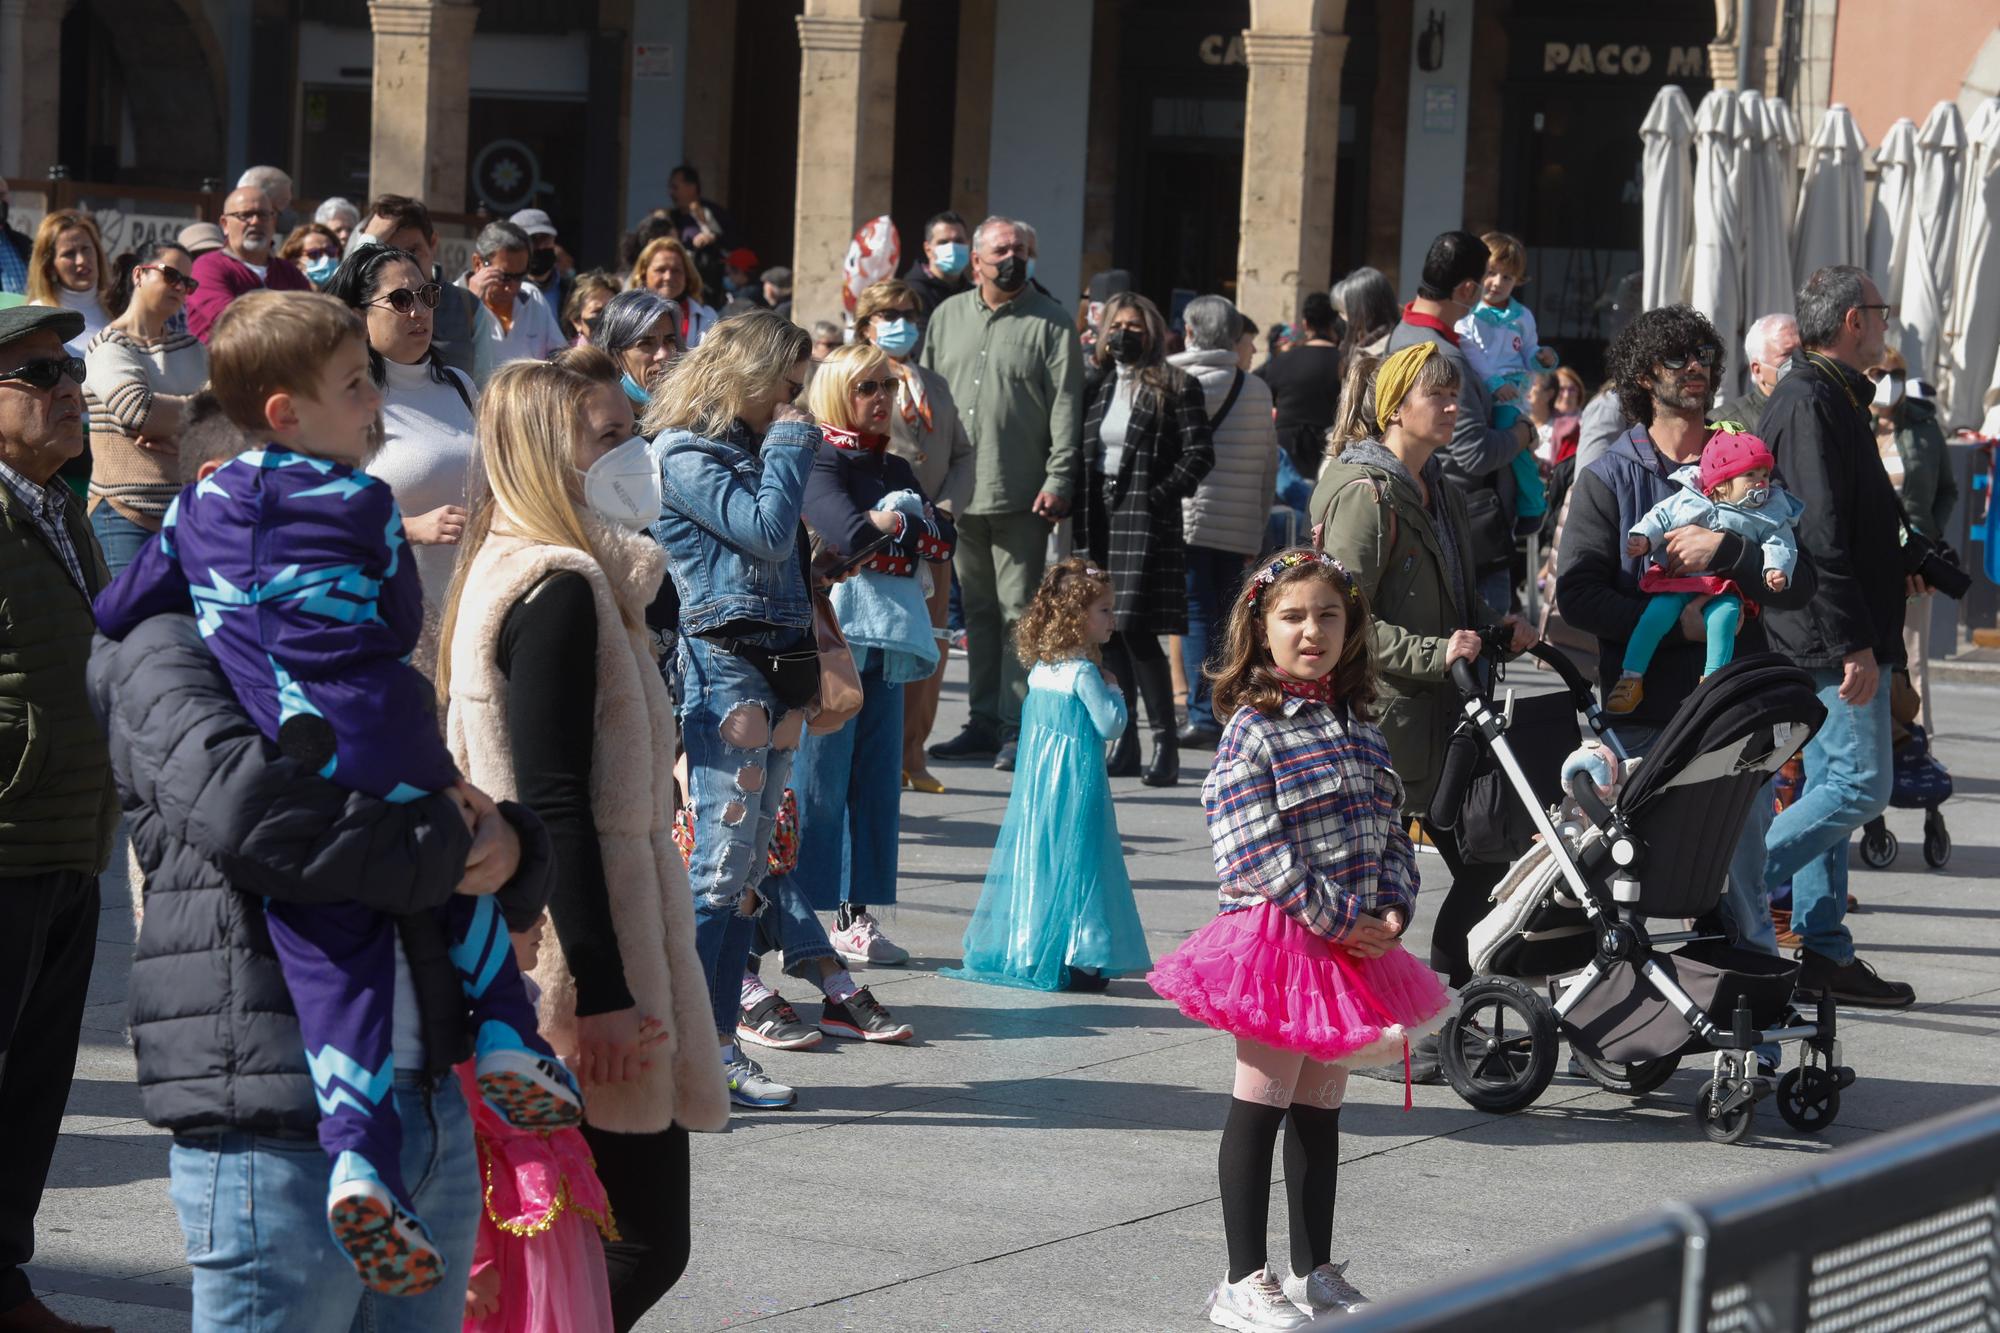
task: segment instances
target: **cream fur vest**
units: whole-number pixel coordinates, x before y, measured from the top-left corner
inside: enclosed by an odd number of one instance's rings
[[[592,805],[626,984],[642,1015],[660,1019],[668,1040],[651,1052],[651,1065],[638,1082],[588,1088],[585,1118],[599,1129],[628,1133],[657,1133],[675,1122],[694,1132],[726,1128],[729,1109],[705,982],[696,956],[692,899],[682,859],[670,838],[676,729],[672,707],[647,637],[625,628],[620,607],[638,624],[664,576],[664,554],[650,536],[613,529],[586,516],[585,523],[601,557],[496,532],[481,545],[467,578],[455,625],[446,727],[451,753],[469,780],[497,799],[513,799],[517,790],[507,718],[509,682],[499,669],[496,646],[507,615],[517,601],[553,572],[570,571],[587,578],[595,598],[599,624]],[[541,988],[540,1031],[560,1054],[574,1051],[576,987],[558,940],[548,932],[534,976]]]

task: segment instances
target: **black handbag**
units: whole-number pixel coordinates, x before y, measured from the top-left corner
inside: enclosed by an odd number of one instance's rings
[[[1536,833],[1531,817],[1497,761],[1472,733],[1462,730],[1451,738],[1450,749],[1470,748],[1478,755],[1457,812],[1432,809],[1430,821],[1442,827],[1455,827],[1461,856],[1468,862],[1510,864],[1530,850]],[[1515,698],[1507,740],[1543,807],[1555,803],[1561,796],[1561,763],[1580,742],[1580,730],[1574,706],[1567,693]],[[1443,769],[1450,770],[1454,761],[1448,754]]]

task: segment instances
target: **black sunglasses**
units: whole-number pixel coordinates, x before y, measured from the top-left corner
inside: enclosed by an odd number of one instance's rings
[[[1697,361],[1706,368],[1714,368],[1721,360],[1721,350],[1713,345],[1705,345],[1695,350],[1690,356],[1674,357],[1661,357],[1660,364],[1666,369],[1676,371],[1684,370],[1692,362]]]
[[[55,358],[43,358],[28,362],[10,371],[0,372],[0,381],[18,381],[36,390],[49,391],[65,376],[78,385],[83,384],[86,374],[86,366],[83,359],[72,356]]]
[[[174,267],[154,264],[141,267],[158,273],[169,286],[186,291],[191,294],[199,289],[200,285],[199,281],[190,275],[184,274]]]
[[[790,402],[795,401],[805,387],[802,382],[791,380],[788,376],[785,381],[788,391],[784,400]]]
[[[417,303],[421,302],[425,308],[434,310],[441,301],[442,290],[439,284],[427,283],[416,289],[395,289],[365,304],[372,305],[388,304],[397,314],[406,315],[412,313]]]

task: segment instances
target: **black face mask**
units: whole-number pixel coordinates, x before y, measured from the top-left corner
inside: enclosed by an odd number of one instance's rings
[[[538,278],[545,276],[553,270],[556,264],[557,257],[554,249],[537,249],[530,252],[527,267],[528,273]]]
[[[1027,283],[1027,261],[1023,256],[1013,255],[1001,261],[996,265],[993,281],[1000,290],[1010,293],[1017,292]]]
[[[1145,335],[1133,329],[1119,329],[1111,332],[1106,339],[1106,349],[1116,362],[1127,365],[1135,364],[1143,357],[1146,347]]]

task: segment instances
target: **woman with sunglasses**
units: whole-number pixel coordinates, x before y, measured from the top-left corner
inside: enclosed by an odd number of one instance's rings
[[[327,283],[326,292],[358,311],[365,319],[372,376],[382,391],[383,446],[366,465],[369,473],[388,483],[403,514],[422,582],[427,616],[435,616],[443,601],[468,517],[468,500],[477,454],[474,408],[477,393],[467,375],[442,363],[433,346],[433,317],[442,292],[408,251],[368,244],[341,263]]]
[[[115,318],[88,344],[85,389],[92,463],[87,511],[113,576],[129,564],[145,541],[157,532],[179,488],[177,440],[187,402],[208,381],[207,349],[187,332],[169,328],[198,284],[190,275],[193,256],[173,242],[161,242],[120,257],[108,305]]]
[[[289,234],[279,250],[280,257],[293,263],[317,289],[323,290],[340,263],[345,247],[331,226],[315,221],[300,224]]]

